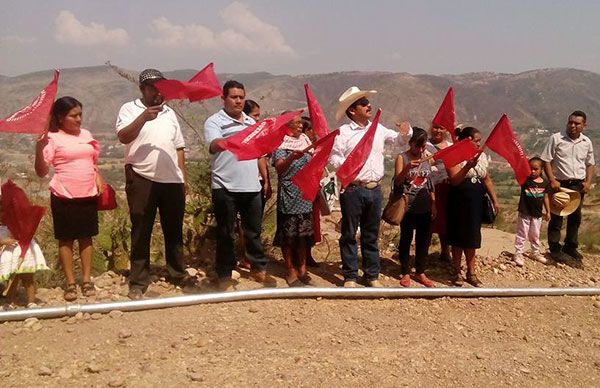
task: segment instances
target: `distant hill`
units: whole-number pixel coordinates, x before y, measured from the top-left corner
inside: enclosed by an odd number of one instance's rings
[[[600,115],[600,74],[573,69],[540,69],[517,74],[475,73],[436,76],[423,74],[372,72],[346,72],[293,76],[264,73],[234,74],[219,74],[219,80],[236,79],[245,84],[248,98],[256,99],[267,114],[276,114],[282,111],[305,106],[303,84],[308,82],[322,106],[332,127],[337,125],[332,119],[337,97],[349,86],[356,85],[363,89],[375,89],[380,92],[373,99],[374,106],[383,108],[382,122],[390,127],[398,119],[408,120],[414,125],[426,127],[436,111],[448,87],[454,86],[457,121],[479,127],[484,133],[488,132],[503,112],[507,113],[518,132],[530,132],[536,129],[555,131],[563,128],[568,114],[575,109],[583,109],[589,116],[589,129],[598,128],[597,122]],[[108,141],[115,141],[114,126],[119,107],[139,94],[136,85],[119,76],[107,66],[66,69],[61,72],[59,95],[71,95],[81,100],[84,105],[84,125]],[[3,117],[27,104],[51,78],[52,72],[48,70],[14,77],[0,77],[0,116]],[[201,104],[179,104],[193,118],[192,125],[199,131],[206,116],[220,108],[222,102],[218,98]],[[194,74],[195,70],[179,70],[166,73],[167,77],[186,80]]]

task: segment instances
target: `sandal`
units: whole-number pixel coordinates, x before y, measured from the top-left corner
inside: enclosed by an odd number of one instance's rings
[[[466,277],[466,281],[471,285],[474,287],[482,287],[483,285],[483,284],[477,277],[474,273],[467,273]]]
[[[298,280],[300,280],[304,285],[311,286],[316,286],[316,284],[309,274],[306,274],[302,276],[298,276]]]
[[[288,278],[286,278],[286,283],[287,283],[289,287],[304,287],[305,285],[300,279],[296,277],[296,278],[292,280]]]
[[[414,279],[425,287],[430,288],[434,286],[433,282],[428,278],[427,277],[425,274],[422,273],[420,274],[415,275]]]
[[[78,298],[77,291],[77,287],[75,283],[71,283],[73,284],[67,284],[63,296],[66,301],[74,301]]]
[[[403,275],[401,279],[400,280],[400,285],[405,288],[411,287],[410,286],[410,276],[408,275]]]
[[[83,296],[88,297],[90,297],[95,296],[96,292],[95,291],[95,286],[93,282],[89,281],[87,282],[83,282],[82,287],[82,292]]]
[[[457,287],[462,287],[464,283],[463,282],[461,271],[455,271],[452,276],[451,279],[452,286],[453,285]]]

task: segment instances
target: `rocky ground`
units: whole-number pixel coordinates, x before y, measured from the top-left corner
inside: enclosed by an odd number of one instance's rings
[[[5,387],[60,386],[162,387],[181,384],[207,386],[406,386],[410,385],[519,386],[598,386],[600,382],[600,297],[539,297],[503,299],[378,299],[374,300],[312,299],[238,302],[129,313],[88,314],[43,321],[7,322],[0,324],[0,380]],[[600,264],[597,256],[586,256],[582,265],[528,262],[523,269],[511,263],[512,235],[485,228],[478,275],[487,287],[600,287]],[[331,287],[341,284],[335,231],[331,231],[315,251],[315,257],[323,264],[312,273],[320,286]],[[94,279],[97,290],[96,298],[79,298],[78,303],[126,300],[127,286],[123,276],[109,271]],[[161,297],[191,292],[213,292],[213,288],[203,269],[190,269],[191,274],[198,277],[199,287],[183,290],[172,286],[157,274],[148,296]],[[398,285],[399,268],[390,246],[383,250],[382,282],[391,288]],[[429,274],[438,287],[448,287],[449,265],[437,260],[436,247],[432,247]],[[41,305],[63,305],[61,289],[39,289],[38,296]],[[269,269],[278,279],[278,287],[285,287],[283,264],[273,259]],[[247,279],[245,271],[239,270],[239,289],[258,288],[257,284]]]

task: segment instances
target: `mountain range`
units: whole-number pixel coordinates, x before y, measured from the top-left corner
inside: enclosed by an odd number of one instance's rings
[[[254,99],[260,104],[265,115],[276,115],[282,111],[300,108],[306,106],[303,85],[308,82],[321,105],[332,128],[338,125],[332,118],[338,96],[349,86],[355,85],[363,89],[375,89],[379,93],[371,99],[374,107],[382,107],[382,122],[390,128],[397,120],[408,120],[415,126],[426,127],[436,112],[449,86],[454,87],[457,122],[475,126],[487,133],[503,113],[507,113],[516,130],[520,132],[544,129],[554,131],[563,128],[569,113],[578,108],[588,113],[588,130],[598,127],[596,118],[600,117],[600,74],[582,70],[561,68],[533,70],[516,74],[482,72],[456,75],[436,75],[378,72],[345,72],[304,75],[275,75],[263,72],[242,74],[218,74],[220,81],[235,79],[245,84],[248,98]],[[119,107],[125,102],[137,97],[139,93],[136,84],[118,74],[109,66],[65,69],[61,71],[58,96],[70,95],[79,99],[84,105],[84,126],[102,138],[115,140],[114,126]],[[0,77],[0,117],[4,117],[27,104],[51,79],[53,71],[49,70],[12,77]],[[216,98],[201,104],[175,103],[197,133],[201,133],[203,120],[222,105],[220,99]],[[169,78],[187,80],[194,74],[195,70],[178,70],[164,73]],[[134,79],[138,71],[122,70]],[[186,137],[194,136],[190,130]]]

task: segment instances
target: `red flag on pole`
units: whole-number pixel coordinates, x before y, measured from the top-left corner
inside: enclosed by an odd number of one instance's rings
[[[314,96],[308,84],[304,84],[309,114],[312,127],[315,132],[319,138],[325,137],[329,133],[328,125],[323,112],[318,102]]]
[[[340,181],[342,188],[346,188],[356,177],[360,172],[370,154],[374,138],[381,113],[381,109],[379,108],[371,125],[366,132],[348,156],[345,161],[336,173]]]
[[[464,161],[472,159],[480,151],[473,143],[470,139],[464,139],[460,141],[433,154],[433,159],[438,160],[443,160],[445,167],[452,167]]]
[[[220,84],[216,76],[213,63],[210,63],[202,69],[187,82],[183,82],[178,80],[160,80],[154,84],[166,101],[176,99],[187,99],[191,102],[204,100],[219,96],[222,93]]]
[[[531,173],[528,159],[522,147],[513,130],[507,115],[503,114],[498,122],[488,137],[484,145],[504,158],[510,164],[515,174],[515,178],[521,186]]]
[[[318,192],[320,185],[320,181],[327,163],[336,137],[339,133],[339,128],[317,141],[313,144],[315,151],[310,161],[292,177],[292,181],[300,190],[304,199],[313,202]]]
[[[450,134],[452,138],[453,142],[456,142],[454,131],[455,127],[455,119],[454,100],[453,89],[454,88],[450,87],[447,92],[444,99],[441,104],[433,120],[432,119],[432,124],[444,127]]]
[[[0,132],[10,132],[32,134],[41,134],[46,128],[57,91],[59,74],[58,70],[55,70],[53,80],[33,100],[29,105],[10,115],[0,122]]]
[[[20,257],[23,258],[27,252],[36,230],[45,212],[44,207],[31,204],[24,191],[10,180],[9,180],[1,186],[2,195],[1,200],[3,215],[3,221],[21,248],[21,253]]]
[[[281,144],[286,133],[285,124],[303,112],[303,110],[293,111],[274,118],[267,118],[225,139],[220,142],[221,147],[233,153],[238,160],[247,160],[256,159],[271,152]]]

